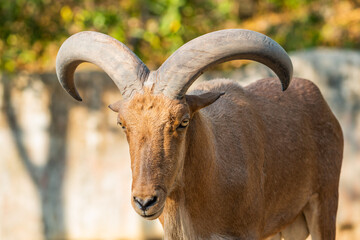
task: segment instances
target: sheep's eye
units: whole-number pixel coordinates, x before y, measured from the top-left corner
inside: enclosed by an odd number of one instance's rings
[[[122,129],[125,129],[125,126],[121,123],[123,122],[118,121],[117,124],[118,125],[122,127]]]
[[[179,128],[183,128],[187,127],[189,123],[189,119],[186,119],[182,120],[182,121],[178,127]]]

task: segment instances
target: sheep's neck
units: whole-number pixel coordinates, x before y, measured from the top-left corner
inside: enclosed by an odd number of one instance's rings
[[[163,215],[163,221],[165,235],[165,239],[200,239],[198,235],[203,235],[197,230],[207,228],[205,219],[211,219],[211,215],[213,211],[213,206],[211,206],[210,200],[214,191],[214,182],[216,170],[215,157],[215,141],[211,129],[211,125],[207,118],[199,112],[194,117],[188,130],[186,159],[185,159],[183,171],[180,182],[174,191],[170,195],[167,200]],[[195,225],[198,229],[194,229]]]

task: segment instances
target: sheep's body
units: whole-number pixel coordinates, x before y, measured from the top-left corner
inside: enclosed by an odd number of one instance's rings
[[[187,147],[183,173],[183,181],[167,200],[163,214],[162,221],[167,239],[210,239],[216,236],[233,239],[259,239],[268,237],[281,231],[297,218],[301,220],[305,216],[308,229],[314,239],[332,239],[334,235],[338,193],[338,184],[342,158],[343,140],[340,126],[316,86],[308,80],[294,79],[286,92],[281,92],[278,80],[272,79],[264,79],[243,88],[227,79],[201,83],[193,93],[212,92],[226,92],[217,101],[196,113],[187,133]]]
[[[58,54],[56,67],[59,80],[66,91],[77,100],[81,100],[75,85],[73,75],[77,66],[85,61],[94,63],[104,69],[116,84],[124,98],[108,107],[118,113],[117,120],[126,134],[130,150],[132,174],[132,205],[137,213],[147,219],[159,218],[164,227],[165,239],[171,240],[232,239],[284,239],[303,240],[310,233],[314,240],[334,240],[338,193],[338,186],[343,147],[343,139],[340,126],[315,85],[306,80],[292,78],[292,63],[285,51],[276,42],[262,34],[242,29],[228,29],[203,35],[185,44],[175,52],[155,71],[150,71],[132,51],[121,43],[107,35],[91,32],[82,32],[74,35],[65,41]],[[273,70],[280,80],[283,91],[275,79],[263,79],[244,88],[228,80],[220,80],[203,83],[194,91],[195,95],[186,95],[187,90],[203,71],[216,64],[235,59],[246,59],[261,62]]]

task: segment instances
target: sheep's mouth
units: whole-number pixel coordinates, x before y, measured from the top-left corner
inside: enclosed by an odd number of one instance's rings
[[[141,216],[145,218],[150,218],[154,217],[157,213],[153,213],[155,214],[148,215],[144,214],[144,215]]]
[[[164,207],[163,206],[160,210],[152,214],[146,214],[146,212],[144,212],[141,214],[140,215],[144,218],[148,220],[152,220],[156,219],[162,214],[163,210]]]

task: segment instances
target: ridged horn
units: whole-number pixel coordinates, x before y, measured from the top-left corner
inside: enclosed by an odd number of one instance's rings
[[[184,45],[171,55],[151,77],[155,76],[156,79],[148,79],[155,82],[154,94],[162,93],[168,97],[181,99],[183,97],[190,86],[206,69],[216,64],[237,59],[244,59],[257,61],[267,66],[274,71],[279,78],[282,84],[282,89],[286,90],[292,77],[293,68],[290,58],[282,47],[272,39],[260,33],[248,30],[240,29],[228,29],[209,33],[194,39]]]
[[[84,62],[90,62],[102,68],[116,84],[124,98],[129,98],[135,91],[142,91],[143,82],[145,81],[149,73],[148,69],[142,61],[128,48],[123,44],[110,36],[97,32],[85,31],[73,35],[66,40],[61,46],[56,59],[56,70],[59,81],[64,89],[73,97],[80,101],[82,100],[76,88],[74,81],[74,73],[78,65]]]

